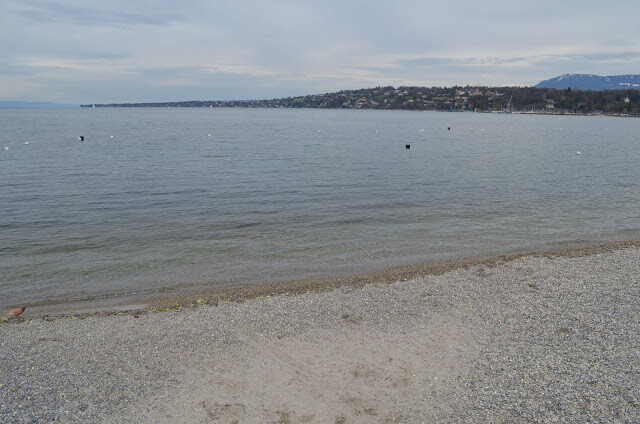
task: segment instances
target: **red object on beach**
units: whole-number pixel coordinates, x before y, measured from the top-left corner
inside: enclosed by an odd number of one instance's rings
[[[9,317],[17,317],[23,313],[25,311],[26,307],[27,306],[22,306],[24,307],[21,307],[14,309],[8,313],[4,314],[4,316]]]

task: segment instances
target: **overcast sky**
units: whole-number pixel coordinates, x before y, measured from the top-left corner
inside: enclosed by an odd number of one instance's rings
[[[0,100],[40,101],[89,103],[198,100],[261,99],[332,92],[340,90],[392,85],[448,86],[457,85],[535,85],[538,81],[567,73],[589,73],[601,75],[640,74],[640,1],[544,0],[540,1],[498,0],[397,1],[304,0],[0,0]]]

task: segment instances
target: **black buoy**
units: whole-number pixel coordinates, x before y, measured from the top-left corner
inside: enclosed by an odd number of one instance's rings
[[[449,127],[446,129],[450,130],[452,128]]]
[[[411,147],[411,145],[410,144],[406,144],[405,147],[406,149],[410,149]]]
[[[79,136],[78,139],[80,141],[84,141],[84,136]]]

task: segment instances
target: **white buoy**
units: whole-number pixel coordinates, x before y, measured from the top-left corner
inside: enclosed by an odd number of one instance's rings
[[[581,153],[582,152],[578,151],[577,150],[576,155],[581,155]]]
[[[25,145],[29,145],[30,144],[29,141],[25,141],[24,143]]]
[[[5,151],[8,151],[9,149],[8,145],[7,147],[6,145],[4,148]]]
[[[114,136],[112,135],[111,134],[110,139],[114,139]]]
[[[208,133],[208,137],[211,137],[213,135],[210,133]]]

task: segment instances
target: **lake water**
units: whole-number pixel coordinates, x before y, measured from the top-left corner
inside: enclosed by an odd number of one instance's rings
[[[640,239],[640,119],[496,114],[334,110],[143,108],[98,108],[94,109],[0,109],[0,309],[26,304],[52,308],[76,300],[115,302],[129,296],[145,296],[206,287],[225,287],[350,274],[404,265],[617,240]]]

